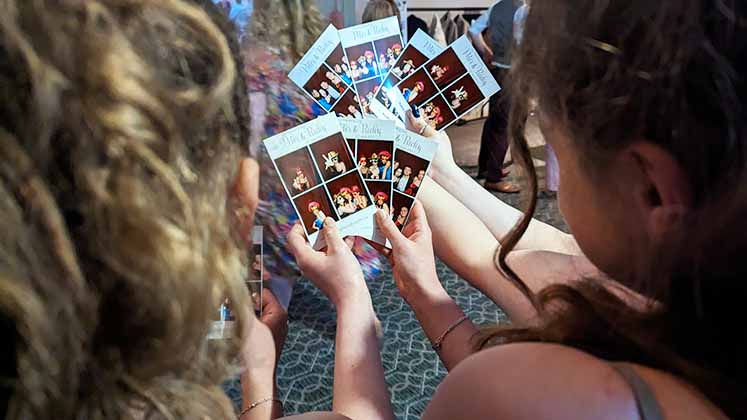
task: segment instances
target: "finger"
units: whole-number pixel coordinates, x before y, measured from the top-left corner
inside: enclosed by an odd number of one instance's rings
[[[436,130],[428,124],[423,117],[416,117],[412,112],[408,112],[408,128],[409,130],[426,137],[432,137],[438,134]]]
[[[307,261],[317,255],[317,251],[314,251],[307,241],[304,233],[304,229],[299,222],[293,226],[287,237],[288,250],[295,258],[299,266],[303,267]]]
[[[335,221],[331,217],[327,217],[324,223],[324,228],[322,229],[327,247],[328,251],[334,252],[345,248],[346,245],[341,236],[337,225]]]
[[[388,217],[384,211],[378,210],[376,213],[376,220],[380,229],[385,236],[392,244],[395,249],[407,245],[408,240],[399,230],[390,217]]]
[[[357,238],[353,236],[349,236],[351,237],[346,237],[344,240],[348,248],[352,250],[354,248],[356,241]]]
[[[412,225],[415,230],[419,232],[427,232],[429,229],[426,212],[422,204],[419,200],[416,200],[410,212],[410,218],[407,225]]]

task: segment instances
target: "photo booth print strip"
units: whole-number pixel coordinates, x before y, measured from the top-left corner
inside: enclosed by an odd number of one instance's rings
[[[337,117],[332,114],[328,114],[264,140],[265,146],[279,176],[283,179],[283,175],[277,161],[284,156],[300,149],[305,149],[312,153],[312,147],[316,143],[337,135],[342,139],[340,143],[343,150],[334,151],[339,154],[345,153],[352,161],[353,154],[345,140]],[[338,227],[342,236],[359,236],[373,241],[373,219],[376,208],[371,205],[358,210],[344,218],[339,218]],[[356,165],[345,169],[341,175],[326,180],[321,175],[324,169],[319,167],[317,157],[314,157],[315,170],[322,181],[322,185],[329,201],[333,201],[333,195],[339,192],[329,190],[328,184],[339,178],[354,172],[361,176]],[[310,232],[305,228],[306,236],[315,249],[319,250],[325,246],[323,238],[319,231]],[[309,212],[310,208],[299,208],[295,203],[303,194],[292,200],[294,208],[299,217],[303,220],[303,212]],[[367,189],[359,193],[367,195],[368,203],[372,203],[373,199]],[[288,196],[293,197],[287,183],[283,180],[284,187]],[[329,159],[329,153],[325,156]]]
[[[250,234],[252,247],[249,257],[250,257],[249,276],[246,282],[250,295],[256,293],[259,304],[254,306],[255,312],[260,317],[262,313],[261,308],[262,297],[264,286],[264,268],[263,259],[264,255],[263,242],[263,226],[254,226]]]
[[[391,120],[367,119],[363,120],[339,119],[343,134],[348,140],[355,142],[355,161],[373,200],[372,202],[376,208],[385,208],[388,213],[391,208],[392,190],[392,168],[395,145],[395,123]],[[391,249],[391,246],[379,228],[375,221],[371,220],[374,234],[372,240]]]
[[[403,42],[400,30],[400,24],[395,16],[342,29],[339,32],[339,36],[346,60],[352,72],[353,86],[358,94],[362,96],[359,87],[362,83],[374,79],[378,80],[374,93],[378,90],[378,86],[391,67],[397,60],[403,52]],[[367,104],[359,103],[360,108],[365,116],[371,114]]]
[[[417,198],[423,182],[428,182],[426,176],[429,170],[431,163],[435,156],[438,149],[438,143],[407,130],[395,128],[395,146],[394,161],[393,165],[399,164],[397,169],[403,169],[403,177],[404,175],[404,166],[410,166],[411,172],[408,179],[403,181],[402,177],[396,178],[396,174],[393,180],[393,195],[399,194],[407,196],[413,200],[412,205]],[[400,209],[391,209],[393,220],[397,219]],[[407,213],[407,218],[399,227],[401,230],[409,220],[409,216],[411,209],[411,205]],[[422,177],[418,182],[414,179],[419,177],[420,170],[423,171]]]
[[[398,119],[403,122],[410,108],[403,99],[400,91],[394,88],[398,82],[419,70],[430,60],[437,56],[444,49],[441,45],[422,30],[418,30],[412,37],[395,64],[391,68],[379,87],[375,99],[370,105],[370,110],[376,117],[386,119]],[[403,128],[405,124],[397,124]]]
[[[462,36],[443,51],[424,65],[429,81],[421,80],[422,76],[421,72],[414,73],[396,84],[396,89],[401,92],[404,99],[411,99],[413,86],[422,81],[426,89],[434,83],[438,91],[434,94],[413,102],[420,109],[426,104],[432,102],[439,96],[447,103],[447,109],[439,109],[443,120],[426,120],[440,132],[447,128],[460,118],[482,104],[501,89],[499,85],[475,49],[467,36]],[[394,105],[400,107],[411,106],[413,101],[406,104]]]
[[[245,281],[250,299],[253,292],[257,294],[257,301],[261,303],[264,284],[263,277],[264,273],[263,260],[263,226],[254,226],[248,236],[247,241],[252,244],[251,250],[249,254],[250,259],[249,278]],[[225,300],[221,304],[219,308],[216,308],[207,338],[209,340],[219,340],[234,339],[236,325],[234,313],[229,301]],[[254,304],[254,309],[257,316],[262,316],[261,305]],[[256,267],[259,273],[254,273]]]
[[[292,70],[289,73],[289,78],[327,113],[336,112],[342,115],[350,115],[349,106],[353,104],[350,99],[354,97],[354,90],[352,86],[352,80],[349,76],[349,71],[344,70],[345,63],[339,63],[340,71],[335,70],[339,66],[330,59],[341,49],[338,31],[334,26],[329,25]]]

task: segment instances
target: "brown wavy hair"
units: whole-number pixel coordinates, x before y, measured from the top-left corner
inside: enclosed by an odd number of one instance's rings
[[[603,1],[593,0],[533,0],[525,27],[523,43],[515,53],[511,75],[512,108],[510,122],[513,155],[527,175],[531,195],[526,214],[503,240],[497,263],[536,306],[540,322],[527,328],[496,328],[488,331],[480,346],[517,341],[560,342],[604,359],[634,362],[672,373],[692,384],[732,418],[747,418],[747,333],[741,308],[747,300],[747,237],[744,226],[747,215],[747,10],[744,2],[732,0]],[[656,303],[645,309],[633,308],[594,279],[581,280],[569,285],[555,285],[533,294],[506,264],[506,257],[524,233],[536,207],[537,178],[524,134],[531,98],[536,100],[542,113],[567,132],[579,151],[590,179],[611,154],[642,137],[669,151],[684,168],[696,199],[695,208],[680,232],[649,252],[650,258],[637,266],[633,286]]]
[[[212,313],[225,295],[238,305],[248,304],[243,283],[244,263],[226,217],[231,211],[227,196],[241,153],[242,127],[234,63],[225,37],[203,9],[179,0],[2,0],[0,19],[0,305],[0,333],[6,338],[0,352],[0,406],[6,418],[185,418],[233,418],[232,406],[218,385],[225,378],[237,349],[235,343],[207,347],[205,343]]]
[[[373,21],[395,16],[401,21],[401,14],[399,9],[393,0],[369,0],[366,5],[362,14],[362,23],[367,23]]]

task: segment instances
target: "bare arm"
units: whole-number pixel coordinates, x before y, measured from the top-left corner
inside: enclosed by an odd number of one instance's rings
[[[366,293],[356,298],[345,299],[337,304],[337,324],[333,394],[333,411],[357,420],[382,419],[394,419],[383,369],[374,325],[375,315],[370,296],[366,289]]]
[[[475,347],[471,342],[478,330],[469,319],[464,319],[465,314],[447,293],[437,277],[433,248],[433,240],[421,202],[416,202],[412,209],[410,220],[401,233],[390,219],[382,212],[377,213],[377,223],[392,245],[391,260],[394,280],[401,294],[411,307],[429,339],[434,345],[440,344],[437,349],[439,356],[447,369],[451,370],[475,351]]]
[[[333,411],[355,420],[389,420],[394,418],[380,356],[375,329],[375,315],[369,292],[357,260],[341,237],[334,219],[326,218],[322,232],[327,244],[326,252],[317,252],[307,243],[301,225],[296,223],[288,237],[288,245],[304,274],[328,296],[337,309],[337,323],[333,397]]]
[[[424,205],[432,233],[434,251],[438,257],[459,275],[484,293],[507,313],[514,323],[530,323],[535,314],[534,310],[521,292],[500,273],[494,262],[495,253],[498,247],[498,241],[477,216],[472,213],[462,204],[436,184],[428,179],[420,189],[419,199]],[[599,275],[598,271],[584,256],[575,256],[549,251],[526,250],[513,252],[509,255],[508,263],[532,291],[538,291],[551,283],[566,283],[588,275]]]
[[[446,203],[462,203],[461,208],[473,213],[489,230],[494,237],[500,240],[508,233],[523,213],[500,200],[465,173],[454,161],[450,138],[444,133],[438,133],[421,119],[416,119],[411,114],[408,123],[411,130],[419,132],[421,127],[425,126],[424,135],[439,144],[439,148],[431,166],[430,175],[437,185],[431,182],[425,182],[426,186],[422,187],[419,197],[428,212],[432,211],[435,207],[450,208]],[[534,219],[515,249],[529,249],[550,251],[572,255],[582,255],[573,237],[549,225]],[[431,218],[431,223],[440,223],[452,226],[462,213],[454,213],[449,217],[438,219]]]
[[[494,237],[500,239],[510,231],[523,213],[502,201],[488,191],[458,167],[454,165],[441,172],[433,172],[433,179],[441,188],[433,188],[428,199],[421,198],[427,208],[440,205],[441,201],[449,199],[448,194],[454,200],[460,202],[480,220],[484,223]],[[531,249],[550,251],[575,255],[580,255],[581,253],[573,237],[546,223],[533,219],[527,231],[517,245],[516,250]]]

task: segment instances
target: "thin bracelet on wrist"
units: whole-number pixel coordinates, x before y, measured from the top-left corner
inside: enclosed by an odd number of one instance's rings
[[[282,411],[283,407],[282,401],[276,398],[272,397],[268,397],[263,399],[262,399],[252,403],[250,406],[243,410],[238,417],[239,420],[250,411],[258,406],[268,402],[278,403]]]
[[[443,342],[447,335],[455,329],[464,322],[469,319],[468,316],[465,315],[452,324],[436,339],[432,345],[432,348],[437,351],[441,349]]]

